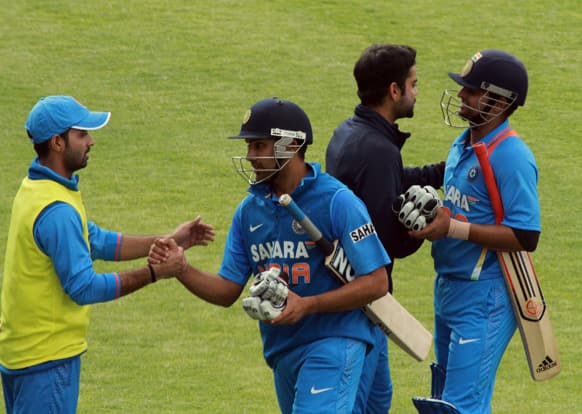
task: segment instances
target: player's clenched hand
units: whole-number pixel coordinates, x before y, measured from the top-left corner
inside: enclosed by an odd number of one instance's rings
[[[285,309],[281,312],[282,313],[270,322],[271,324],[276,325],[295,324],[309,314],[312,307],[312,302],[314,297],[302,297],[289,290]]]
[[[150,247],[149,253],[147,259],[148,263],[153,264],[158,264],[163,262],[167,260],[169,255],[169,239],[165,238],[161,238],[155,240],[153,244]]]
[[[209,242],[214,241],[215,232],[213,226],[202,222],[201,217],[197,216],[193,221],[187,222],[180,225],[170,237],[176,240],[177,244],[186,250],[192,246],[199,245],[207,246]]]
[[[409,236],[419,239],[427,239],[431,241],[437,240],[447,236],[449,228],[450,222],[450,216],[448,212],[443,208],[439,208],[436,210],[436,214],[431,222],[425,227],[421,230],[417,231],[409,231]]]
[[[187,265],[186,259],[184,255],[184,251],[182,247],[177,245],[176,241],[173,239],[161,239],[159,243],[164,246],[166,256],[164,261],[158,263],[155,268],[157,278],[160,279],[179,276],[183,273]],[[149,262],[149,255],[148,260]]]

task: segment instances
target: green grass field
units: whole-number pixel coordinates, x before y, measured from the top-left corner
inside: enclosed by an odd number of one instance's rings
[[[504,48],[522,58],[530,73],[530,89],[527,104],[514,115],[512,124],[537,155],[543,231],[539,247],[534,256],[561,351],[562,373],[544,384],[531,381],[519,335],[514,337],[499,369],[492,411],[501,414],[582,413],[580,392],[582,317],[579,307],[582,283],[578,274],[582,224],[577,206],[582,197],[581,180],[580,123],[582,79],[578,71],[582,61],[582,11],[578,0],[472,1],[360,1],[156,0],[96,1],[42,0],[0,1],[0,255],[3,259],[11,201],[34,153],[22,126],[31,107],[42,95],[71,94],[93,109],[113,112],[109,126],[93,135],[96,140],[88,167],[79,174],[89,217],[101,226],[134,234],[166,232],[199,214],[218,229],[214,245],[188,251],[190,262],[208,271],[217,271],[233,210],[246,192],[246,185],[234,171],[229,157],[244,154],[245,144],[225,139],[238,130],[245,108],[261,98],[277,96],[298,102],[311,117],[316,141],[306,154],[309,160],[323,162],[325,148],[335,126],[351,113],[357,101],[351,68],[362,50],[373,43],[406,43],[416,48],[420,92],[414,118],[399,124],[414,135],[403,151],[404,162],[413,165],[442,160],[457,132],[443,125],[438,104],[443,88],[454,86],[445,73],[459,70],[475,51],[486,48]],[[225,310],[198,300],[172,279],[117,301],[93,306],[89,350],[83,358],[79,413],[278,413],[270,370],[263,361],[258,329],[237,304]],[[394,274],[397,298],[428,327],[432,327],[432,267],[428,242],[417,254],[398,263]],[[429,361],[417,363],[393,345],[391,363],[394,386],[393,413],[414,413],[410,397],[428,394],[430,386]],[[99,271],[121,270],[145,264],[143,260],[124,264],[96,264]]]

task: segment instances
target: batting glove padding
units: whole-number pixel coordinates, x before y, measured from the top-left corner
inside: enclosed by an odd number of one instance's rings
[[[281,272],[279,268],[272,268],[267,271],[259,273],[255,278],[253,283],[249,289],[250,297],[244,298],[242,302],[244,309],[251,318],[259,320],[271,320],[278,316],[285,308],[288,291],[287,283],[279,277]]]
[[[242,300],[242,304],[244,309],[249,316],[253,319],[258,320],[271,320],[275,318],[282,312],[285,307],[285,303],[277,306],[268,300],[263,300],[259,297],[247,297]]]
[[[255,277],[254,283],[250,286],[249,290],[251,297],[260,297],[264,300],[269,300],[276,305],[280,305],[286,300],[288,292],[288,287],[286,282],[279,277],[281,271],[277,268],[272,268],[267,271],[261,273]]]
[[[426,186],[422,187],[418,185],[413,185],[403,194],[399,195],[393,204],[393,211],[397,215],[399,220],[407,229],[417,231],[423,229],[426,225],[432,221],[436,214],[437,208],[443,205],[436,190],[430,186]]]

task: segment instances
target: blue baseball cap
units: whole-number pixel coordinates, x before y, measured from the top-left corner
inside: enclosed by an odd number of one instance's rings
[[[111,112],[93,112],[88,109],[71,96],[48,96],[40,99],[31,110],[26,121],[25,127],[31,139],[34,144],[39,144],[48,140],[53,136],[64,132],[71,128],[82,130],[96,130],[102,128],[109,122]]]

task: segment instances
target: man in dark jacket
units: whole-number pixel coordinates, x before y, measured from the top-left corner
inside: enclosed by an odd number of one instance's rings
[[[362,53],[354,68],[354,74],[358,87],[358,95],[362,103],[356,106],[354,116],[343,121],[334,132],[326,152],[326,168],[328,173],[338,178],[365,202],[377,232],[391,259],[406,257],[419,249],[422,242],[408,236],[407,230],[392,212],[392,204],[396,198],[413,184],[428,185],[438,188],[443,184],[444,162],[422,167],[404,167],[400,150],[411,134],[401,132],[395,122],[401,118],[412,117],[417,94],[416,51],[408,46],[383,44],[371,46]],[[387,337],[377,328],[377,344],[367,357],[365,369],[368,378],[360,383],[357,408],[362,413],[385,413],[389,411],[392,397],[392,385],[388,363]],[[393,264],[389,264],[387,268],[391,292],[393,287],[391,275]]]

